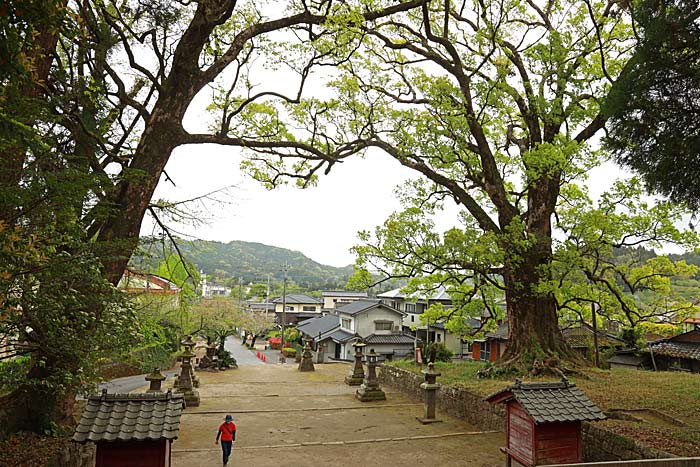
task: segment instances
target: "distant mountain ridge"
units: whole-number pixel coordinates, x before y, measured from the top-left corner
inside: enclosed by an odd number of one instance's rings
[[[178,245],[184,257],[191,262],[201,271],[217,280],[242,279],[244,283],[265,283],[269,273],[271,281],[283,281],[283,266],[288,263],[288,278],[303,288],[312,290],[344,288],[348,278],[353,272],[353,266],[337,267],[321,264],[309,258],[300,252],[259,243],[234,240],[227,243],[204,240],[179,240]],[[135,258],[133,262],[140,266],[152,266],[153,260]],[[148,243],[150,239],[142,239],[142,243]]]

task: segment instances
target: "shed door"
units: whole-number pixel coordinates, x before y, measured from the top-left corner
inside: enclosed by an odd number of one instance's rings
[[[341,345],[338,343],[334,343],[335,345],[335,349],[334,356],[336,359],[340,359],[341,357]]]

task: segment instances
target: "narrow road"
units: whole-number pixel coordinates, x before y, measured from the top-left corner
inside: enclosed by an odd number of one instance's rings
[[[115,379],[98,384],[98,393],[107,388],[107,393],[128,393],[140,388],[149,383],[145,380],[146,374],[130,376]],[[170,370],[162,372],[166,377],[166,381],[170,380],[178,372],[175,370]]]
[[[224,346],[225,350],[229,351],[239,366],[252,365],[261,365],[264,363],[257,358],[256,354],[245,347],[237,337],[229,336],[226,341]]]

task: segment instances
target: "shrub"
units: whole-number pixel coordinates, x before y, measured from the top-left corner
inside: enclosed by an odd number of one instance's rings
[[[435,361],[444,362],[450,362],[454,354],[448,349],[446,347],[444,343],[428,343],[424,348],[423,358],[426,361],[430,360],[433,352],[435,353]]]
[[[285,347],[286,348],[282,349],[282,352],[285,357],[291,357],[289,358],[296,357],[297,351],[295,348]]]

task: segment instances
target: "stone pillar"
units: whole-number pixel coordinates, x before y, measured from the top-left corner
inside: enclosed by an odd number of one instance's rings
[[[383,390],[379,387],[379,383],[376,374],[377,356],[374,352],[370,352],[367,356],[367,373],[363,382],[357,390],[355,397],[359,400],[363,402],[381,400],[386,400],[386,396]]]
[[[434,363],[430,362],[428,365],[427,369],[422,371],[424,375],[425,381],[420,386],[424,393],[424,417],[417,417],[417,420],[424,424],[436,423],[441,421],[436,418],[436,411],[437,393],[440,386],[436,381],[437,377],[441,375],[434,367]]]
[[[177,380],[177,387],[176,392],[181,393],[184,395],[186,406],[199,406],[200,402],[200,397],[198,392],[194,388],[192,364],[191,360],[194,356],[194,354],[188,346],[181,355],[182,362],[180,375]]]
[[[149,389],[145,392],[151,393],[162,392],[161,385],[166,378],[165,376],[161,374],[160,369],[156,367],[151,374],[148,374],[145,378],[145,380],[149,381],[150,385]]]
[[[310,372],[315,371],[313,360],[313,356],[310,345],[311,339],[305,338],[304,340],[305,344],[303,350],[302,357],[298,367],[298,370],[302,372]]]
[[[345,383],[351,386],[358,386],[362,384],[365,376],[364,372],[363,363],[363,348],[367,345],[358,339],[353,344],[355,351],[355,360],[354,364],[353,369],[350,374],[345,377]]]

